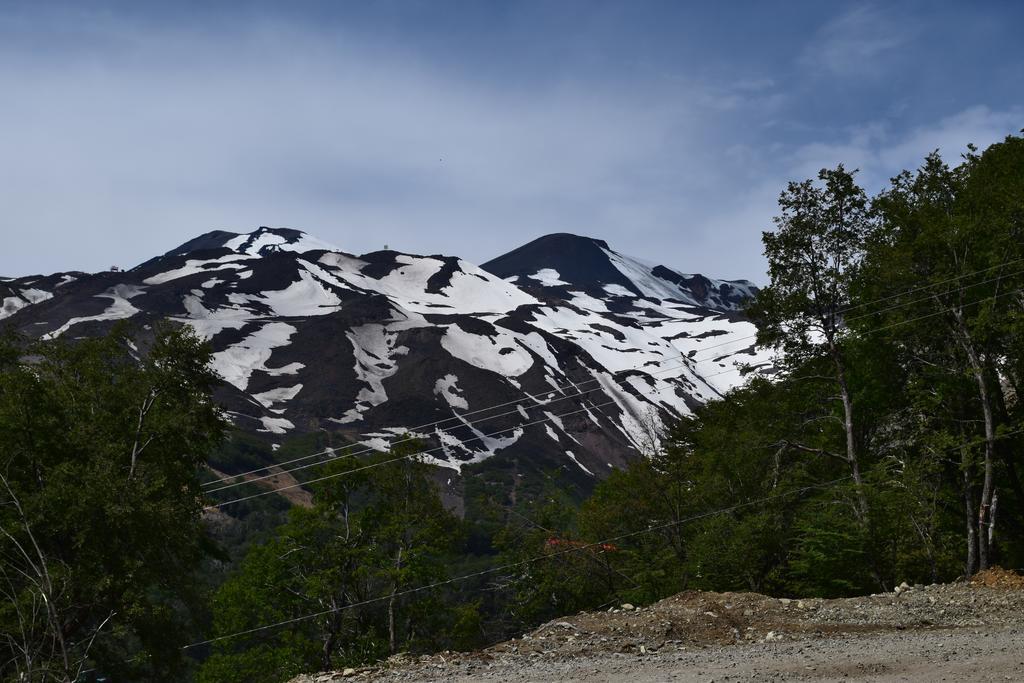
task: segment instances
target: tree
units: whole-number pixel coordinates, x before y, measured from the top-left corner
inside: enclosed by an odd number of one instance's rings
[[[881,224],[870,244],[862,284],[865,298],[883,300],[862,324],[895,326],[888,336],[904,350],[908,367],[919,377],[931,376],[929,387],[950,387],[937,404],[950,421],[931,428],[952,429],[961,440],[970,440],[971,431],[962,429],[976,415],[980,420],[983,451],[979,468],[973,448],[961,449],[964,500],[968,511],[966,572],[988,568],[993,560],[998,493],[999,429],[1009,423],[1007,392],[1019,376],[1012,330],[1021,318],[1020,288],[1024,283],[1022,236],[1024,232],[1024,139],[1011,137],[979,155],[972,151],[958,167],[950,168],[936,152],[914,173],[902,172],[873,203]],[[892,293],[913,287],[918,293],[896,313],[885,301]],[[1021,485],[1013,458],[1003,455],[1002,464],[1009,470],[1007,481],[1022,498]],[[960,400],[966,390],[974,395],[973,406]],[[967,386],[959,378],[970,379]]]
[[[750,309],[751,315],[759,324],[758,343],[774,347],[783,352],[778,363],[789,373],[814,359],[826,358],[832,368],[827,375],[837,389],[845,443],[843,456],[855,485],[854,513],[864,529],[870,525],[868,496],[865,491],[845,339],[847,331],[844,321],[851,299],[851,288],[863,256],[865,242],[872,226],[866,193],[854,182],[854,175],[841,165],[833,170],[823,169],[818,176],[820,185],[808,180],[799,183],[791,182],[779,199],[781,213],[775,220],[777,231],[762,234],[769,266],[770,285],[759,292]],[[809,448],[802,444],[789,444],[793,448]],[[837,455],[818,448],[821,455]]]
[[[159,679],[182,667],[181,646],[188,634],[191,613],[198,609],[196,570],[209,548],[201,525],[202,506],[197,474],[207,455],[220,442],[225,425],[210,395],[219,381],[208,367],[211,352],[184,327],[159,326],[140,353],[123,326],[102,339],[6,344],[0,364],[0,582],[0,675],[23,681],[76,681],[86,669]]]
[[[471,615],[440,599],[436,593],[416,590],[444,578],[449,558],[459,540],[459,521],[445,509],[424,464],[412,456],[416,444],[408,443],[403,450],[365,460],[342,456],[327,466],[325,475],[337,475],[315,486],[312,508],[293,507],[288,520],[268,543],[251,548],[237,572],[226,581],[214,598],[214,631],[218,637],[255,628],[260,630],[219,642],[200,672],[199,681],[277,681],[303,671],[355,666],[380,659],[402,646],[425,650],[446,640],[445,619],[466,622]],[[285,629],[258,629],[263,625],[295,620]]]
[[[494,585],[504,602],[499,610],[510,618],[509,631],[520,632],[555,617],[605,606],[615,599],[622,577],[611,566],[612,549],[589,545],[577,526],[577,506],[559,480],[550,476],[534,500],[519,500],[517,506],[508,508],[509,515],[506,527],[496,536],[495,543],[502,550],[500,565],[509,567],[507,571],[495,575]]]

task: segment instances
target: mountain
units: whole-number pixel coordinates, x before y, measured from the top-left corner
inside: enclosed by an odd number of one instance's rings
[[[297,230],[261,228],[251,233],[209,232],[127,271],[0,279],[1,318],[24,334],[47,339],[101,334],[118,320],[129,319],[141,329],[164,317],[189,325],[215,349],[214,366],[226,382],[220,398],[236,425],[276,445],[295,435],[320,431],[377,449],[413,435],[431,443],[430,462],[453,470],[497,456],[527,461],[537,470],[556,467],[586,484],[651,448],[664,421],[724,392],[742,380],[737,363],[770,370],[770,357],[753,347],[754,326],[743,317],[740,304],[757,290],[749,282],[716,280],[645,263],[615,251],[601,240],[565,234],[547,235],[478,267],[456,257],[381,251],[352,256]]]
[[[731,281],[713,280],[701,275],[684,274],[662,265],[653,265],[611,250],[605,241],[566,233],[557,233],[542,237],[482,265],[485,270],[525,288],[542,287],[581,290],[598,297],[613,297],[632,296],[681,302],[718,311],[740,311],[744,301],[752,297],[756,291],[754,285],[747,280]]]

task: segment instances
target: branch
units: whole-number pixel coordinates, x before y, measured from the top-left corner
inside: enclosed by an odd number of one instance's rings
[[[834,415],[819,415],[821,416],[810,417],[805,419],[801,424],[802,427],[814,423],[814,422],[832,420],[842,425],[845,423],[840,418]]]
[[[80,679],[82,675],[84,667],[88,659],[88,654],[92,647],[96,638],[105,625],[117,614],[112,610],[109,615],[97,626],[90,638],[89,641],[84,650],[77,666],[75,679],[76,681]]]
[[[768,446],[779,446],[783,449],[790,448],[804,452],[832,457],[847,463],[847,458],[843,455],[821,448],[815,448],[786,440],[781,440]]]
[[[139,410],[137,426],[131,452],[131,459],[130,468],[128,476],[129,481],[133,478],[136,466],[137,458],[142,452],[152,441],[153,437],[148,440],[140,448],[139,443],[145,419],[155,403],[156,400],[160,393],[158,389],[152,388],[143,400]]]
[[[47,559],[33,533],[28,518],[17,497],[5,476],[0,472],[0,479],[20,517],[24,528],[39,560],[39,564],[37,568],[23,546],[5,529],[0,529],[20,550],[29,564],[39,576],[37,586],[45,603],[53,632],[61,653],[65,673],[70,673],[70,663],[68,651],[56,606],[53,601],[55,594],[54,585],[48,567]]]

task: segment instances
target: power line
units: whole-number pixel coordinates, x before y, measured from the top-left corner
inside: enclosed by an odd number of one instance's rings
[[[306,481],[270,489],[244,497],[206,506],[203,510],[210,510],[236,503],[294,488],[305,486],[341,476],[347,476],[353,473],[424,455],[446,449],[447,445],[443,444],[436,447],[378,462]],[[475,435],[461,442],[494,438],[502,434],[549,422],[573,415],[594,410],[616,403],[614,399],[605,402],[573,411],[518,425],[487,434]],[[655,394],[666,389],[655,390]]]
[[[928,296],[877,310],[864,314],[850,318],[849,321],[858,320],[875,315],[926,301],[933,299],[937,295],[933,294]],[[1003,279],[1024,273],[1024,269],[1013,273],[1004,274],[968,285],[962,288],[965,290],[988,283],[1001,281]],[[866,302],[864,305],[873,302]],[[978,300],[983,301],[984,299]]]
[[[841,313],[952,282],[968,277],[1024,261],[1024,257],[1002,264],[966,273],[946,280],[917,287],[870,301],[861,303],[842,309]],[[322,451],[222,478],[203,484],[204,488],[248,475],[324,455],[332,455],[339,449],[327,448]],[[516,404],[523,399],[517,399],[478,409],[411,428],[409,432],[415,432],[440,425],[473,415]],[[677,355],[654,362],[661,364],[680,359],[687,360],[695,363],[707,359],[696,357],[709,350],[747,340],[757,338],[754,334],[703,347],[693,357],[681,352]],[[930,296],[847,319],[847,323],[877,314],[930,299]],[[570,382],[553,388],[550,394],[570,387],[579,391],[579,387],[599,381],[596,377],[580,382]],[[967,286],[969,288],[1015,275],[1024,273],[1024,269],[1008,275],[1004,274]],[[638,368],[628,368],[611,372],[613,376],[623,373],[636,371]],[[392,446],[416,439],[411,437],[391,443]],[[374,449],[366,449],[358,453],[344,455],[348,457],[372,451]],[[537,400],[528,393],[524,392],[531,400]],[[573,395],[569,395],[556,400],[562,400]],[[500,415],[507,415],[514,411]]]
[[[843,312],[852,310],[902,296],[911,293],[953,282],[975,275],[1014,264],[1024,262],[1024,257],[1007,262],[953,277],[940,281],[917,287],[871,301],[859,303],[845,308]]]
[[[860,332],[866,334],[871,334],[875,333],[903,325],[908,324],[948,313],[958,307],[952,306],[928,314],[905,320],[898,321],[893,323],[872,329],[862,330]],[[964,306],[971,306],[1006,296],[1024,292],[1024,287],[994,295],[991,297],[986,297],[962,305]],[[744,368],[731,368],[718,373],[703,376],[708,378],[723,374],[742,370]]]
[[[244,476],[324,455],[332,455],[342,448],[330,447],[311,454],[221,478],[202,484],[204,488],[229,481]],[[527,398],[535,402],[530,408],[544,406],[587,393],[578,389],[583,386],[601,382],[600,377],[558,385],[542,393],[550,395],[568,388],[577,389],[576,393],[564,394],[560,397],[539,403],[538,398],[524,391]],[[419,432],[428,428],[435,428],[446,423],[457,421],[465,423],[465,417],[521,403],[524,398],[518,398],[509,401],[478,409],[411,428],[408,432]],[[655,361],[646,361],[645,364],[662,364],[677,361],[697,362],[701,360],[680,351],[675,355]],[[749,335],[703,348],[698,353],[752,338],[757,335]],[[639,371],[639,367],[631,367],[608,372],[610,376]],[[480,419],[488,420],[520,412],[518,409]],[[409,437],[390,443],[391,447],[409,441],[414,441],[417,437]],[[369,447],[357,453],[344,454],[340,457],[350,457],[375,450]],[[672,369],[692,369],[689,363],[684,363]],[[696,373],[694,368],[694,375],[697,380],[702,380],[702,376]],[[657,374],[662,370],[645,374]]]
[[[958,306],[950,306],[927,314],[909,318],[904,321],[899,321],[881,327],[863,331],[864,334],[872,334],[896,328],[902,325],[909,325],[937,315],[942,315],[951,311]],[[970,306],[1013,294],[1019,294],[1024,291],[1024,287],[1017,289],[963,304],[965,306]],[[715,373],[711,375],[703,375],[703,377],[710,378],[731,373],[740,372],[743,368],[730,368],[719,373]]]
[[[270,489],[266,491],[241,498],[208,506],[204,509],[217,508],[280,491],[299,487],[364,469],[390,463],[395,461],[445,450],[446,446],[442,445],[434,448],[424,450],[394,459],[368,465],[343,473],[338,473],[308,481]],[[462,442],[479,440],[490,438],[515,430],[551,421],[582,412],[588,412],[590,407],[547,418],[486,434],[470,437]],[[236,487],[255,481],[259,481],[279,476],[302,469],[323,464],[331,461],[324,461],[286,470],[261,477],[257,479],[237,482],[206,491],[210,493]],[[900,321],[864,332],[872,333],[915,322],[949,312],[952,307],[907,320]],[[965,304],[972,305],[988,300],[1021,292],[1024,288],[1020,288]],[[733,368],[703,376],[704,381],[716,376],[740,371],[744,368]],[[611,400],[592,407],[595,409],[609,405],[617,401]],[[675,386],[671,385],[651,392],[657,394]],[[354,457],[355,453],[342,457]],[[374,449],[365,449],[363,453]],[[574,396],[570,395],[563,398],[570,398]],[[917,302],[909,302],[908,305]]]
[[[820,484],[810,485],[779,494],[688,517],[683,519],[623,534],[602,540],[573,547],[498,566],[425,585],[374,598],[289,619],[192,643],[181,648],[185,650],[237,637],[284,626],[410,594],[429,590],[469,579],[535,563],[541,560],[602,546],[636,536],[663,530],[691,522],[816,489],[826,487],[852,478],[852,474]]]
[[[364,450],[343,454],[335,458],[307,464],[257,477],[240,481],[236,481],[219,487],[206,489],[204,493],[211,493],[265,480],[270,479],[286,474],[336,461],[342,458],[350,458],[377,450],[367,446]],[[546,407],[562,401],[586,395],[590,390],[561,396],[558,398],[524,408],[523,411]],[[481,422],[493,420],[498,418],[522,413],[517,409],[494,415],[481,418],[474,423],[465,419],[461,425],[454,426],[466,426],[472,429]],[[665,368],[659,371],[647,373],[647,377],[688,367],[684,364],[675,367]],[[251,471],[247,473],[233,476],[240,477],[258,471],[271,469],[280,465],[273,466]],[[416,440],[419,437],[411,437],[391,444],[391,447],[400,443]],[[671,385],[655,391],[657,392],[664,391],[672,387]],[[307,459],[310,457],[315,457],[320,454],[315,454],[312,456],[307,456],[301,459]],[[464,414],[457,416],[464,417]]]
[[[447,447],[443,444],[440,446],[376,463],[372,463],[355,469],[281,487],[272,488],[266,491],[209,506],[203,509],[212,509],[282,491],[299,487],[363,470],[426,454],[443,450]],[[588,412],[591,408],[585,408],[557,416],[553,416],[540,420],[515,426],[484,435],[470,437],[465,441],[481,440],[494,437],[505,433],[544,423],[582,412]],[[883,326],[868,332],[876,332],[925,319],[949,312],[953,308],[947,308],[929,314]],[[997,298],[1021,292],[1023,288],[1002,293],[991,298]],[[600,408],[617,402],[610,400],[591,407],[595,409]],[[727,370],[707,376],[711,377],[740,370],[736,368]],[[243,481],[221,488],[230,488],[247,483]],[[986,297],[966,305],[972,305],[991,299]],[[671,386],[652,392],[659,393],[669,388],[676,388]],[[287,473],[301,468],[296,468],[281,473]]]
[[[398,597],[428,590],[501,571],[531,564],[542,560],[575,552],[580,552],[644,534],[663,530],[691,522],[816,489],[825,488],[852,479],[852,474],[826,482],[802,487],[783,493],[691,516],[683,519],[630,532],[593,542],[571,547],[522,560],[455,577],[423,586],[408,589],[399,592],[301,616],[192,643],[181,648],[185,650],[284,626]],[[940,449],[940,453],[983,443],[985,439],[981,438]],[[1024,428],[996,435],[994,439],[999,440],[1024,433]]]

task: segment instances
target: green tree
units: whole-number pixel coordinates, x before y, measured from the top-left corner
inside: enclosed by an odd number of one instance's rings
[[[510,617],[509,630],[519,632],[556,617],[606,605],[615,598],[621,577],[612,569],[608,549],[590,546],[580,533],[577,523],[577,507],[556,478],[548,478],[538,498],[510,510],[507,526],[496,536],[496,545],[501,549],[500,564],[510,567],[505,573],[496,575],[495,584],[503,599],[499,609]]]
[[[425,466],[412,456],[413,443],[403,450],[362,461],[343,456],[326,466],[325,475],[337,475],[316,485],[312,508],[295,507],[270,542],[251,548],[236,574],[227,580],[214,598],[214,632],[218,637],[258,628],[255,632],[217,642],[214,654],[202,665],[200,681],[276,681],[304,671],[355,666],[382,658],[400,647],[428,650],[446,641],[448,616],[465,632],[474,611],[447,604],[434,592],[416,590],[445,578],[447,562],[460,540],[458,520],[445,508]],[[286,628],[262,629],[258,627],[293,620]]]
[[[874,202],[881,224],[870,244],[861,284],[865,298],[882,300],[860,324],[890,326],[889,338],[903,350],[907,368],[922,381],[912,385],[935,396],[933,416],[945,416],[945,420],[931,420],[928,429],[946,431],[969,441],[972,433],[962,427],[976,419],[981,426],[981,461],[972,448],[962,449],[963,496],[968,510],[966,572],[989,567],[993,561],[1000,468],[1006,470],[1002,481],[1021,499],[1021,482],[1011,450],[1000,447],[999,433],[1014,422],[1009,409],[1016,397],[1008,395],[1019,376],[1019,354],[1014,347],[1014,330],[1021,318],[1020,289],[1024,284],[1024,139],[1011,137],[980,154],[970,153],[960,165],[952,169],[934,152],[915,173],[902,172]],[[913,288],[919,292],[896,311],[886,301],[893,292]],[[973,395],[973,401],[963,402],[964,395]],[[935,388],[947,389],[936,395]]]
[[[844,454],[851,476],[857,487],[854,505],[855,513],[861,525],[867,528],[869,512],[868,496],[863,490],[863,478],[853,397],[845,343],[847,333],[844,318],[851,301],[851,289],[863,256],[865,242],[872,228],[867,195],[854,181],[854,175],[841,165],[833,170],[822,169],[818,177],[820,185],[810,180],[790,184],[779,198],[781,213],[775,220],[777,231],[762,234],[769,266],[770,285],[759,292],[750,310],[753,318],[759,323],[758,343],[775,347],[782,352],[779,363],[784,372],[806,366],[808,359],[826,358],[832,367],[828,375],[837,390],[845,442]]]
[[[210,395],[219,381],[208,367],[211,352],[184,327],[162,326],[138,349],[123,327],[100,339],[6,345],[0,357],[0,475],[0,633],[0,675],[21,681],[75,681],[85,669],[155,680],[167,678],[182,667],[181,646],[189,634],[190,616],[198,607],[196,568],[209,549],[202,526],[198,470],[222,438],[224,423]]]

